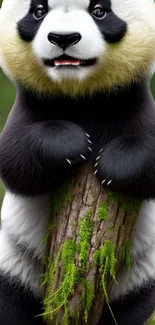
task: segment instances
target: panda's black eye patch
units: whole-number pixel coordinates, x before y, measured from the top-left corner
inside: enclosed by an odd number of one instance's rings
[[[109,12],[103,20],[97,20],[96,22],[105,40],[109,43],[115,43],[120,41],[125,35],[127,31],[127,26],[126,22],[121,19],[117,16],[111,11],[112,12]]]
[[[90,14],[94,20],[105,40],[109,43],[114,43],[118,42],[123,38],[126,33],[127,29],[127,25],[125,21],[118,17],[113,11],[111,5],[111,1],[109,0],[92,0],[90,1],[89,12]]]
[[[29,41],[28,42],[32,41],[36,34],[38,29],[40,26],[42,21],[48,12],[49,9],[47,0],[31,0],[30,8],[29,9],[25,17],[20,20],[17,25],[17,29],[20,37],[25,41]],[[25,0],[21,0],[23,1]]]

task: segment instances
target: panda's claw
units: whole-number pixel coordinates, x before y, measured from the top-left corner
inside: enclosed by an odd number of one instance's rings
[[[105,178],[101,183],[102,186],[104,184],[105,187],[108,186],[112,183],[112,180],[107,181]],[[105,183],[106,183],[106,184],[105,185]]]
[[[105,179],[101,182],[102,186],[106,181],[106,179]]]
[[[86,157],[85,156],[81,154],[80,157],[85,160],[86,160]]]
[[[71,162],[67,157],[66,160],[68,163],[68,165],[69,163],[71,167],[72,165],[72,163]]]
[[[88,149],[91,153],[92,151],[91,147],[88,147]]]

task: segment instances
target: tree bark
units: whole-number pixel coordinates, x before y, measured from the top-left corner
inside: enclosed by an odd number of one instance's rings
[[[49,229],[49,249],[48,253],[49,257],[46,263],[46,270],[44,278],[44,282],[46,294],[44,303],[45,309],[44,318],[48,325],[97,325],[101,317],[103,310],[105,300],[108,304],[108,293],[112,284],[116,277],[119,270],[123,267],[130,268],[131,237],[140,206],[139,202],[131,201],[104,190],[103,189],[94,175],[94,171],[89,166],[85,166],[76,176],[76,177],[65,184],[52,200],[52,219]]]

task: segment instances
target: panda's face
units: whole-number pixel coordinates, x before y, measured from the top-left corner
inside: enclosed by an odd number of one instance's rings
[[[11,77],[38,91],[49,92],[60,90],[72,94],[97,91],[130,82],[140,75],[148,71],[154,59],[155,53],[155,10],[153,0],[23,0],[4,0],[0,16],[0,28],[1,32],[0,41],[0,59],[2,66]]]
[[[25,16],[19,21],[17,26],[20,37],[27,42],[32,42],[32,47],[39,63],[53,81],[59,81],[63,79],[69,79],[82,80],[93,74],[97,70],[104,58],[108,43],[112,44],[120,41],[124,36],[126,32],[126,23],[116,16],[111,9],[111,5],[110,0],[88,1],[90,0],[48,0],[32,0],[30,6],[29,10]]]

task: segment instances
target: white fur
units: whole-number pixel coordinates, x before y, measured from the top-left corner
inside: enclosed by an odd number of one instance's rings
[[[25,246],[30,251],[34,252],[34,256],[40,258],[44,255],[45,245],[43,241],[46,237],[50,212],[49,208],[50,206],[50,202],[49,197],[24,197],[7,192],[4,198],[2,206],[1,214],[2,228],[18,242],[18,244]]]
[[[142,204],[136,225],[135,230],[133,234],[131,258],[131,267],[129,271],[125,271],[119,275],[117,279],[117,283],[114,283],[111,293],[111,300],[117,299],[121,296],[125,295],[141,286],[151,279],[155,279],[155,200],[151,200],[149,201],[144,201]]]
[[[9,277],[17,277],[18,281],[22,283],[25,286],[29,287],[33,292],[36,296],[42,296],[43,294],[43,290],[41,287],[42,280],[41,276],[43,272],[43,267],[41,263],[35,259],[32,258],[23,251],[17,246],[15,246],[13,242],[6,232],[2,229],[0,232],[0,271]]]
[[[41,277],[43,270],[42,260],[41,259],[45,253],[46,246],[44,241],[48,228],[48,222],[50,215],[50,204],[49,197],[36,197],[32,198],[24,197],[7,192],[3,200],[1,216],[2,222],[2,228],[0,231],[0,270],[13,276],[17,276],[23,284],[28,285],[33,290],[35,294],[40,294]],[[24,249],[21,248],[23,245]]]

